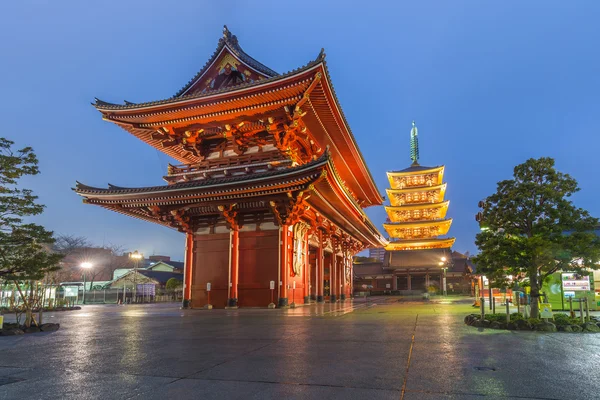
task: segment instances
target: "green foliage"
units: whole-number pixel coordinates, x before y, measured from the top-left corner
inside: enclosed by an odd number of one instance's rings
[[[58,269],[61,256],[50,252],[48,247],[54,242],[53,233],[36,224],[24,222],[24,218],[42,213],[44,206],[36,203],[37,197],[33,195],[31,190],[17,187],[19,178],[28,175],[35,175],[39,174],[38,161],[32,149],[28,147],[18,150],[12,150],[13,142],[4,138],[0,138],[0,278],[7,281],[18,281],[39,280],[47,273]]]
[[[169,278],[171,279],[167,280],[165,287],[169,290],[174,290],[182,288],[183,282],[175,278]]]
[[[510,317],[511,321],[513,321],[519,319],[524,319],[524,317],[522,313],[518,313],[512,313]]]
[[[506,314],[501,314],[497,313],[495,314],[486,314],[484,318],[492,322],[506,322]]]
[[[506,322],[506,314],[504,313],[497,313],[495,314],[487,314],[485,315],[485,319],[492,321],[501,322]],[[512,313],[510,316],[510,321],[514,321],[518,319],[524,319],[522,314],[520,313]]]
[[[513,179],[502,181],[498,183],[496,192],[486,198],[481,214],[480,225],[486,229],[477,235],[476,243],[481,253],[473,258],[479,272],[484,274],[497,283],[506,281],[506,276],[524,277],[530,282],[532,302],[532,317],[538,316],[538,300],[543,282],[553,273],[561,270],[579,272],[587,268],[597,269],[600,258],[600,239],[592,231],[598,224],[598,219],[591,217],[587,211],[574,206],[568,198],[579,190],[576,180],[571,177],[556,170],[552,158],[531,159],[515,167]]]
[[[36,203],[37,197],[33,195],[31,190],[18,187],[19,178],[29,175],[35,175],[39,174],[38,161],[32,149],[28,147],[18,150],[12,150],[13,142],[4,138],[0,138],[0,279],[15,282],[16,287],[23,302],[19,307],[26,312],[25,326],[30,326],[32,319],[32,310],[40,301],[41,297],[38,288],[23,291],[19,282],[33,281],[40,280],[48,273],[60,269],[59,265],[62,255],[51,252],[50,249],[54,241],[52,232],[39,225],[29,222],[25,223],[23,219],[43,213],[44,206]],[[18,310],[16,319],[20,318]]]
[[[553,315],[554,319],[554,323],[558,326],[575,325],[576,325],[580,324],[580,320],[577,318],[572,318],[568,315],[559,313],[557,313]]]

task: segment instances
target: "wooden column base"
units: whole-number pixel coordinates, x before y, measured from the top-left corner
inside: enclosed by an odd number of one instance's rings
[[[238,299],[236,298],[229,298],[228,301],[227,308],[238,308]]]

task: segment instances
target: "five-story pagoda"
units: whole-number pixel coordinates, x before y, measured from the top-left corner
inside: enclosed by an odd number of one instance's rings
[[[410,250],[443,249],[449,248],[454,244],[455,238],[440,238],[441,235],[446,235],[453,220],[445,218],[449,202],[444,200],[446,185],[443,181],[444,166],[428,167],[419,165],[418,131],[413,120],[411,135],[411,153],[412,165],[404,170],[387,172],[388,178],[391,188],[386,190],[391,205],[385,207],[390,221],[383,226],[393,240],[386,247],[387,251]]]

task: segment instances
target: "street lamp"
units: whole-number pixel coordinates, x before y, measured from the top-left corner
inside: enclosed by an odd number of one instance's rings
[[[82,262],[80,266],[83,270],[83,299],[82,304],[86,304],[85,296],[86,294],[86,273],[85,275],[86,270],[91,268],[92,266],[93,265],[89,262]]]
[[[134,301],[137,302],[137,271],[139,260],[143,258],[143,255],[136,250],[134,252],[129,254],[129,256],[134,262]]]
[[[444,255],[440,260],[439,265],[442,266],[443,274],[443,280],[442,278],[443,284],[443,296],[447,296],[447,274],[446,276],[447,271],[447,267],[446,263],[447,259]]]

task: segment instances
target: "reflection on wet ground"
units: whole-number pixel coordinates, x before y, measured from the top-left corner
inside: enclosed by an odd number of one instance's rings
[[[182,310],[176,305],[85,306],[81,311],[45,314],[45,321],[62,323],[59,332],[0,338],[0,399],[37,399],[46,398],[81,399],[272,399],[277,398],[442,399],[595,399],[600,386],[600,335],[554,334],[482,330],[464,326],[463,315],[473,311],[470,300],[453,298],[427,302],[417,301],[405,302],[391,296],[333,304],[315,304],[292,309]]]

